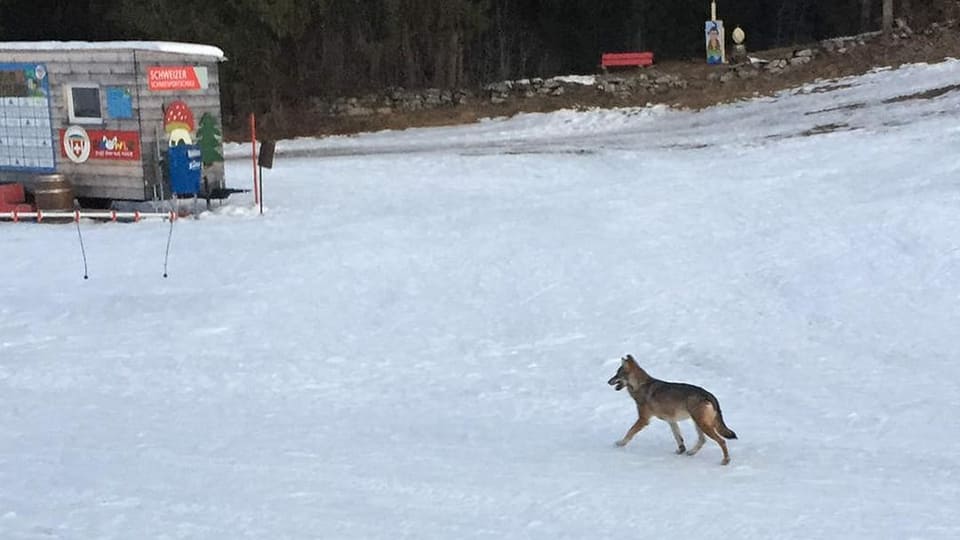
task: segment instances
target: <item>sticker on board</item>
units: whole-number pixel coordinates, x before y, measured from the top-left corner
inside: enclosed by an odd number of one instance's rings
[[[109,117],[115,119],[128,119],[133,118],[133,111],[132,96],[130,90],[124,87],[111,87],[106,88],[107,109]]]

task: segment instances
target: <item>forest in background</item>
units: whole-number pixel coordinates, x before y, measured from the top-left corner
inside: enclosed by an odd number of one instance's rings
[[[0,40],[108,40],[131,39],[183,41],[216,45],[225,51],[229,60],[222,66],[224,119],[279,107],[298,108],[308,97],[349,95],[390,87],[419,88],[475,87],[493,81],[560,74],[596,72],[600,52],[652,49],[659,59],[694,59],[703,56],[702,27],[709,14],[709,0],[226,0],[190,3],[177,0],[106,1],[102,0],[0,0]],[[738,25],[748,33],[747,44],[754,51],[880,29],[882,0],[719,0],[719,16],[730,29]],[[957,16],[957,0],[893,0],[896,15],[918,25]]]

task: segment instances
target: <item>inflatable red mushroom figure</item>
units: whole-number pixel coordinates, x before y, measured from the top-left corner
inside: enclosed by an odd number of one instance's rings
[[[175,146],[181,143],[186,144],[192,144],[192,138],[191,134],[195,129],[195,123],[193,113],[186,103],[180,100],[176,100],[169,104],[166,109],[164,116],[164,129],[168,137],[170,146]]]

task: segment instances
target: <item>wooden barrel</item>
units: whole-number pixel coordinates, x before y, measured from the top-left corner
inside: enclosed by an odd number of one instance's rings
[[[34,176],[32,180],[34,201],[38,210],[45,210],[70,211],[74,209],[74,198],[71,185],[64,175],[59,173]]]

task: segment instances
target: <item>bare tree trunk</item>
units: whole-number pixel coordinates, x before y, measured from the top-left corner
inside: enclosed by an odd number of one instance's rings
[[[414,56],[415,54],[411,43],[410,34],[404,20],[401,32],[401,56],[403,60],[404,70],[403,84],[408,88],[415,88],[420,82],[418,63]]]
[[[445,88],[450,89],[457,87],[461,78],[459,71],[459,65],[458,60],[460,53],[460,36],[456,30],[451,30],[448,40],[447,49],[448,47],[447,56],[446,75],[443,82]]]
[[[860,29],[861,33],[864,33],[870,31],[871,14],[872,0],[861,0],[861,20]]]
[[[900,5],[899,10],[900,16],[906,20],[911,16],[911,4],[910,0],[900,0]]]
[[[891,32],[893,27],[894,13],[893,5],[894,5],[893,0],[883,0],[882,7],[882,28],[884,33],[886,34]]]
[[[645,0],[635,0],[634,4],[634,8],[637,14],[637,26],[634,38],[634,42],[635,50],[645,50],[646,43],[645,40],[646,20],[645,13]]]
[[[510,77],[510,54],[507,31],[504,24],[504,6],[498,1],[495,6],[495,19],[498,53],[498,61],[497,76],[499,80],[504,80]]]

